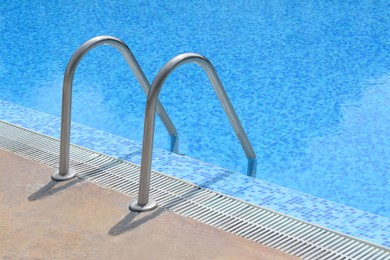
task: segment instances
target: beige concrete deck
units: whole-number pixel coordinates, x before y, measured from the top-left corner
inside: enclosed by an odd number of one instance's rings
[[[128,211],[129,197],[119,193],[79,179],[63,183],[55,183],[49,178],[54,169],[0,150],[0,256],[4,259],[295,259],[294,257],[217,229],[177,215],[160,208],[152,212],[139,214]]]

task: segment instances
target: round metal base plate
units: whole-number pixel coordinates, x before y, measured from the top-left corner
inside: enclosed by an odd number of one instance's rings
[[[75,177],[76,177],[76,171],[73,169],[69,169],[69,172],[67,174],[63,175],[60,174],[58,169],[51,175],[52,180],[57,181],[64,181],[72,179]]]
[[[149,199],[149,201],[146,205],[142,206],[138,205],[138,199],[133,199],[130,203],[129,208],[131,211],[142,212],[154,210],[158,206],[156,201],[153,199]]]

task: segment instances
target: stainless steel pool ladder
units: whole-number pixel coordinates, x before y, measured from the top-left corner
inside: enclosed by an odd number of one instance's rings
[[[52,176],[52,180],[61,181],[72,179],[76,176],[75,170],[69,168],[69,160],[70,138],[71,114],[72,88],[74,75],[78,65],[87,52],[100,45],[109,45],[118,49],[125,58],[147,96],[147,100],[144,123],[144,134],[142,148],[142,154],[139,193],[138,199],[131,202],[130,209],[137,211],[145,211],[154,209],[158,204],[152,199],[149,200],[150,181],[154,132],[155,116],[156,110],[169,133],[171,138],[171,151],[178,153],[178,134],[173,124],[162,105],[158,100],[158,96],[163,84],[167,78],[175,69],[184,64],[189,63],[194,63],[200,66],[206,73],[229,120],[245,152],[248,162],[247,176],[256,177],[256,157],[255,153],[221,82],[213,66],[207,58],[195,53],[188,53],[177,56],[164,65],[155,78],[151,86],[127,45],[120,40],[110,36],[100,36],[91,39],[83,44],[72,56],[67,66],[64,77],[63,86],[60,152],[60,162],[59,169]]]
[[[59,169],[52,175],[52,179],[58,181],[68,180],[73,178],[77,175],[74,170],[69,168],[70,131],[71,121],[72,88],[74,75],[78,65],[83,57],[92,49],[101,45],[109,45],[118,49],[124,57],[144,91],[147,95],[150,88],[150,84],[128,46],[123,42],[115,37],[107,36],[99,36],[91,39],[86,42],[74,53],[69,62],[66,69],[63,82],[62,110],[60,146],[60,162]],[[161,103],[157,100],[157,112],[159,115],[170,136],[171,142],[171,151],[177,153],[178,153],[178,143],[179,141],[176,129]]]
[[[157,202],[149,197],[152,154],[154,135],[155,115],[156,105],[158,100],[158,96],[165,81],[172,72],[180,66],[187,63],[194,63],[200,66],[206,73],[227,116],[245,152],[248,162],[248,167],[247,174],[250,176],[256,176],[256,156],[252,146],[243,128],[233,107],[221,82],[212,64],[207,58],[195,53],[186,53],[175,57],[165,64],[154,79],[147,98],[144,123],[144,131],[142,149],[141,169],[139,189],[138,199],[132,200],[128,209],[135,211],[147,211],[152,210],[157,207]]]

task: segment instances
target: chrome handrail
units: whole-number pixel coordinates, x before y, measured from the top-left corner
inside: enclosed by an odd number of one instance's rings
[[[71,114],[72,88],[74,75],[78,65],[83,57],[92,49],[101,45],[109,45],[118,49],[124,57],[137,79],[143,90],[147,95],[150,88],[150,84],[128,46],[118,38],[107,36],[99,36],[91,39],[86,42],[78,48],[69,61],[65,73],[63,83],[62,110],[61,124],[60,161],[59,169],[52,175],[52,179],[58,181],[68,180],[76,176],[75,170],[69,168],[70,129],[71,123]],[[157,111],[170,136],[171,142],[171,151],[173,152],[178,153],[178,135],[176,129],[161,103],[157,100]]]
[[[152,157],[152,153],[154,137],[155,111],[159,93],[166,79],[175,69],[184,64],[189,63],[195,63],[201,67],[206,73],[231,124],[243,148],[248,159],[248,175],[252,176],[256,176],[256,156],[252,146],[243,128],[233,107],[221,82],[212,64],[207,58],[195,53],[185,53],[177,56],[164,65],[157,75],[152,84],[147,99],[144,123],[144,133],[142,149],[141,169],[138,199],[134,199],[129,206],[130,210],[139,211],[146,211],[151,210],[157,207],[157,203],[153,199],[149,199],[150,181]]]

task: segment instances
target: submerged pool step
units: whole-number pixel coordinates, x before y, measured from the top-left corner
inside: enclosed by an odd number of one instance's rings
[[[191,218],[229,232],[280,250],[304,259],[390,259],[390,249],[376,245],[321,227],[254,205],[239,200],[172,177],[158,172],[152,172],[151,179],[151,195],[160,205],[180,215]],[[137,165],[86,149],[75,145],[71,145],[70,160],[71,167],[76,169],[79,177],[97,184],[101,186],[110,188],[133,197],[137,196],[140,169]],[[0,120],[0,148],[23,157],[54,167],[58,167],[59,149],[59,140],[4,122]]]

